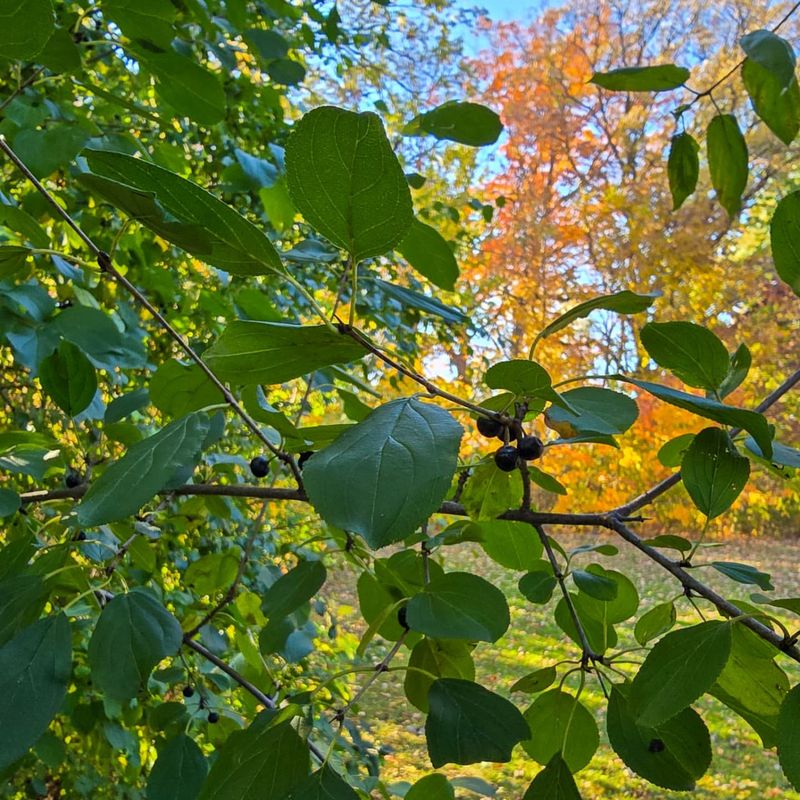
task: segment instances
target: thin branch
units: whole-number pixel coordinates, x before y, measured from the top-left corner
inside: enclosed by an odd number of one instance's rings
[[[245,410],[225,385],[171,324],[130,281],[115,268],[109,255],[93,241],[61,206],[50,192],[36,177],[8,144],[4,136],[0,135],[0,148],[47,201],[55,211],[70,227],[84,243],[96,259],[101,271],[118,283],[144,308],[148,311],[165,331],[178,345],[191,360],[195,362],[219,391],[229,406],[240,418],[251,431],[270,451],[290,468],[298,485],[302,487],[302,479],[300,471],[293,457],[277,448],[263,432],[255,421]]]

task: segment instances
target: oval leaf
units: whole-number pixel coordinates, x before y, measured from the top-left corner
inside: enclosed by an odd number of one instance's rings
[[[690,73],[688,69],[671,64],[644,67],[629,67],[616,69],[605,73],[595,73],[591,78],[590,82],[603,88],[614,91],[647,91],[658,92],[678,88],[688,80]]]
[[[747,145],[734,116],[729,114],[719,114],[713,118],[707,129],[707,145],[709,169],[712,183],[720,203],[733,218],[738,214],[741,208],[741,198],[747,182],[749,169]]]
[[[396,248],[410,264],[421,274],[437,286],[448,291],[453,289],[459,274],[459,268],[451,247],[437,230],[415,218],[408,232]]]
[[[147,782],[147,800],[196,800],[208,771],[207,762],[202,752],[193,739],[182,733],[168,741],[160,751]]]
[[[695,190],[699,174],[699,146],[696,140],[690,134],[683,132],[672,137],[668,160],[668,176],[670,189],[673,200],[673,210],[677,210],[683,203]]]
[[[498,115],[486,106],[469,102],[450,101],[430,111],[417,116],[404,127],[403,134],[407,136],[431,135],[440,140],[448,140],[475,147],[479,147],[495,143],[503,130],[503,125]]]

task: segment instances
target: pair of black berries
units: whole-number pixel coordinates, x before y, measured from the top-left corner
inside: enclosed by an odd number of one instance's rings
[[[183,687],[182,692],[183,696],[188,699],[194,696],[195,692],[194,688],[188,685]],[[210,710],[207,716],[207,721],[211,724],[216,724],[220,718],[218,713]],[[203,701],[201,697],[200,707],[203,708]]]
[[[507,431],[505,426],[499,421],[493,418],[485,417],[479,417],[477,421],[477,429],[484,436],[488,438],[497,438],[507,442],[495,452],[494,459],[496,465],[501,471],[510,472],[516,468],[519,459],[530,461],[539,459],[544,451],[544,445],[541,439],[535,436],[524,435],[519,425],[517,430]],[[506,441],[511,438],[516,439],[516,445],[511,445]]]
[[[255,456],[250,462],[250,469],[252,474],[258,478],[264,478],[269,472],[269,462],[264,456]],[[306,462],[314,453],[313,451],[304,451],[298,455],[298,465],[301,470]]]

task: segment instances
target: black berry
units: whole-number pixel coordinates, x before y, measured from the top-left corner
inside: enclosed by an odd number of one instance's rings
[[[66,474],[64,480],[65,484],[67,488],[75,488],[81,485],[83,480],[80,474],[72,470],[68,470]]]
[[[520,457],[527,461],[539,459],[542,455],[544,450],[544,445],[541,439],[535,436],[524,436],[517,442],[517,447]]]
[[[298,465],[301,470],[304,465],[313,454],[314,456],[314,451],[304,451],[299,454],[298,461]]]
[[[407,619],[407,611],[406,606],[402,606],[398,609],[397,616],[398,622],[403,629],[409,630]]]
[[[518,452],[517,448],[509,445],[504,445],[495,452],[494,457],[496,466],[501,470],[506,472],[510,472],[514,470],[517,464]]]
[[[503,425],[495,419],[481,416],[482,417],[478,417],[476,425],[479,432],[484,436],[490,438],[497,436],[501,433]]]
[[[659,753],[665,751],[665,743],[661,739],[655,738],[650,741],[648,748],[649,752],[654,753]]]
[[[212,711],[208,713],[207,720],[209,723],[214,724],[219,721],[219,713]]]
[[[188,699],[189,698],[191,698],[194,694],[194,690],[190,685],[189,687],[188,685],[183,687],[182,692],[183,696]]]
[[[252,459],[250,463],[250,469],[253,475],[258,478],[264,478],[269,472],[269,462],[262,456],[257,456]]]

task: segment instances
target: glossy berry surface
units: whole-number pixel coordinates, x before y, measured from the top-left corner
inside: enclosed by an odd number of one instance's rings
[[[476,424],[478,430],[484,437],[491,438],[500,435],[503,427],[500,422],[494,419],[486,417],[478,417]]]
[[[542,455],[544,451],[544,445],[541,439],[535,436],[523,436],[518,442],[517,447],[520,457],[528,461],[539,459]]]
[[[208,713],[207,719],[209,723],[214,724],[218,722],[219,720],[219,714],[216,712],[212,711]]]
[[[82,477],[76,471],[70,470],[66,473],[64,481],[67,488],[76,488],[82,484]]]
[[[182,693],[185,698],[191,698],[194,694],[194,689],[190,686],[186,686],[182,688]]]
[[[501,470],[507,472],[513,471],[516,467],[518,456],[518,452],[517,448],[509,445],[505,445],[497,450],[494,455],[495,465]]]
[[[269,465],[268,460],[261,456],[257,456],[252,459],[250,463],[250,470],[255,477],[261,478],[266,476],[269,471]]]

